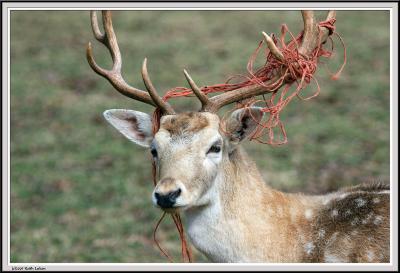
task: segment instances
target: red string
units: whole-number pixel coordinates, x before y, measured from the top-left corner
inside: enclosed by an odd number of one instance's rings
[[[343,63],[339,69],[335,74],[331,75],[331,79],[336,80],[340,75],[345,66],[347,57],[345,44],[340,35],[336,33],[334,24],[336,20],[333,18],[319,23],[319,27],[326,27],[329,31],[329,39],[331,43],[331,49],[325,49],[321,43],[321,31],[319,34],[317,46],[312,52],[310,56],[306,57],[299,53],[298,49],[303,37],[303,31],[295,37],[284,23],[281,27],[281,33],[279,42],[273,33],[271,37],[282,53],[284,57],[282,61],[276,58],[266,46],[265,51],[266,62],[262,67],[255,71],[253,67],[264,41],[260,41],[254,52],[250,57],[247,66],[248,75],[237,75],[229,77],[225,83],[201,87],[200,90],[207,95],[213,93],[233,91],[240,88],[257,84],[267,89],[269,93],[262,95],[262,99],[251,98],[243,102],[237,102],[235,109],[226,112],[220,123],[224,124],[227,114],[239,108],[247,108],[258,104],[262,104],[261,110],[270,115],[265,115],[261,121],[257,121],[253,116],[258,125],[250,139],[264,144],[277,145],[281,145],[287,143],[287,136],[285,128],[280,119],[280,113],[294,97],[304,100],[308,100],[317,96],[320,92],[320,87],[317,80],[314,76],[317,69],[318,60],[320,57],[331,58],[333,54],[334,50],[332,35],[338,38],[343,48]],[[181,242],[182,254],[183,261],[192,261],[190,250],[185,239],[183,226],[179,214],[173,214],[171,215],[178,230]],[[192,89],[185,87],[176,87],[167,91],[163,98],[164,101],[178,97],[188,97],[193,95]],[[153,114],[153,132],[154,134],[158,131],[160,124],[161,112],[158,107]],[[315,82],[316,89],[313,94],[305,98],[300,95],[301,91],[312,82],[311,81]],[[171,261],[170,257],[156,242],[163,254]],[[155,184],[156,171],[156,167],[153,163],[153,176]],[[292,39],[287,43],[285,43],[285,38],[288,33]],[[164,217],[165,212],[157,224],[155,231]],[[276,130],[281,133],[276,140]],[[286,85],[278,92],[284,81]],[[269,100],[265,97],[269,95]],[[155,233],[154,238],[156,240]]]
[[[249,59],[247,66],[248,75],[236,75],[231,77],[223,84],[217,84],[200,88],[202,92],[206,94],[231,91],[244,87],[257,84],[262,86],[269,90],[270,98],[261,100],[254,100],[248,104],[238,103],[235,109],[254,106],[255,103],[263,103],[262,111],[269,114],[262,122],[258,122],[258,128],[251,138],[261,143],[275,145],[279,145],[287,143],[287,136],[283,124],[280,120],[280,113],[294,97],[304,100],[308,100],[317,96],[320,92],[320,87],[317,79],[313,76],[317,69],[317,62],[320,57],[331,58],[333,53],[333,40],[329,36],[332,46],[330,50],[323,48],[320,41],[309,57],[305,57],[298,53],[298,49],[303,37],[303,31],[295,37],[284,23],[281,28],[281,34],[278,46],[278,41],[274,35],[271,36],[280,49],[284,57],[283,61],[277,59],[266,47],[266,63],[259,69],[255,72],[253,68],[256,59],[264,42],[260,41],[256,49]],[[343,63],[337,72],[330,77],[334,80],[337,79],[344,68],[347,59],[345,46],[343,40],[339,34],[335,32],[334,22],[337,20],[333,18],[319,23],[319,27],[326,27],[329,31],[329,35],[335,35],[339,40],[344,50],[344,57]],[[181,87],[177,87],[167,91],[163,98],[166,101],[172,98],[181,97],[187,97],[193,94],[191,88]],[[313,94],[305,98],[300,95],[301,91],[313,80],[315,83],[316,89]],[[277,95],[278,89],[285,80],[287,84],[278,97]],[[280,132],[281,140],[276,141],[274,130],[276,127]],[[288,33],[292,39],[287,43],[285,43],[285,38]],[[297,86],[293,91],[289,92],[293,82]],[[230,83],[235,80],[239,82],[234,83]],[[281,75],[278,79],[275,75]],[[262,132],[267,129],[267,133]]]
[[[185,262],[191,262],[193,261],[192,254],[185,237],[185,233],[181,219],[179,213],[173,213],[175,214],[170,214],[178,231],[181,244],[182,261]],[[157,239],[156,235],[158,228],[160,224],[163,220],[166,214],[166,212],[164,212],[161,217],[158,221],[155,227],[153,234],[153,239],[156,244],[156,245],[162,253],[169,261],[169,262],[173,262],[173,260],[169,254],[162,248]],[[156,177],[155,172],[156,174],[156,167],[153,161],[153,177]],[[154,182],[157,179],[153,179]]]
[[[169,254],[165,251],[164,250],[160,245],[156,237],[156,235],[158,228],[160,224],[164,218],[166,214],[166,212],[164,212],[161,217],[158,221],[155,227],[153,234],[153,239],[159,249],[163,254],[169,261],[169,262],[173,262],[173,260]]]

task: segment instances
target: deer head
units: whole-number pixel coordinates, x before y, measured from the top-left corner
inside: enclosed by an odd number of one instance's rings
[[[115,33],[113,29],[110,11],[102,11],[103,22],[105,33],[100,32],[95,12],[91,11],[91,24],[95,38],[107,47],[111,54],[113,65],[111,70],[107,70],[97,65],[94,59],[90,42],[87,48],[87,58],[90,65],[95,72],[108,80],[118,92],[133,99],[138,100],[156,107],[162,112],[159,131],[153,133],[153,120],[151,115],[133,110],[119,109],[112,109],[104,112],[105,119],[131,141],[150,150],[157,169],[158,181],[153,192],[152,197],[154,204],[167,211],[173,211],[205,205],[213,200],[213,187],[218,175],[223,174],[224,162],[234,160],[234,155],[241,142],[249,138],[255,130],[264,113],[257,107],[251,107],[235,110],[223,124],[216,112],[223,106],[274,91],[284,84],[286,79],[272,90],[258,84],[241,88],[212,97],[205,95],[185,70],[184,74],[193,92],[200,101],[202,106],[199,112],[181,113],[177,114],[171,106],[160,97],[150,79],[147,69],[147,59],[143,62],[142,75],[147,91],[140,90],[127,84],[121,76],[122,61]],[[326,41],[329,33],[329,29],[318,26],[311,11],[302,11],[304,26],[303,40],[298,49],[299,53],[307,57],[312,53],[315,48]],[[284,59],[283,55],[274,42],[267,34],[263,33],[267,45],[273,55],[279,59]],[[334,18],[335,12],[330,10],[327,19]]]

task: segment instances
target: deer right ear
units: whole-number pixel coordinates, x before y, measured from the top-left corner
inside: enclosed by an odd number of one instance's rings
[[[140,112],[131,110],[121,109],[109,109],[111,110],[106,110],[103,114],[106,120],[112,125],[126,137],[130,140],[141,146],[145,147],[149,147],[151,142],[153,138],[152,129],[152,120],[151,116],[145,113]]]
[[[250,107],[248,108],[244,108],[235,110],[228,119],[226,123],[226,127],[225,129],[231,143],[232,144],[237,144],[244,140],[249,138],[254,132],[257,126],[261,120],[264,114],[260,107]]]

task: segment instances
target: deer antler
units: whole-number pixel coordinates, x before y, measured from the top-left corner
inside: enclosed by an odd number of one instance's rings
[[[302,15],[304,23],[304,29],[303,40],[301,45],[299,49],[299,53],[308,56],[318,45],[319,39],[318,34],[319,36],[319,26],[315,20],[314,13],[315,12],[307,10],[308,11],[302,11]],[[330,30],[322,26],[321,31],[320,43],[324,43],[327,38]],[[336,17],[336,11],[332,10],[327,13],[326,21]]]
[[[159,96],[150,79],[147,69],[147,60],[145,57],[142,68],[142,76],[147,92],[131,86],[126,83],[121,74],[122,62],[121,55],[113,28],[110,11],[102,11],[102,16],[105,33],[104,34],[100,31],[95,10],[90,12],[92,29],[96,39],[107,47],[111,55],[113,62],[112,70],[107,70],[101,67],[95,62],[90,41],[88,44],[86,53],[89,64],[95,72],[105,78],[115,87],[117,91],[126,96],[160,108],[164,114],[176,114],[171,106]],[[282,76],[278,74],[271,80],[276,83],[272,87],[268,87],[258,84],[247,86],[237,89],[209,98],[201,90],[195,83],[186,70],[184,70],[185,76],[193,92],[202,103],[202,111],[215,112],[225,105],[244,100],[266,93],[275,91],[290,80],[286,78],[280,80]],[[325,43],[329,34],[329,29],[323,26],[319,26],[315,19],[313,11],[302,11],[302,15],[304,24],[304,30],[302,42],[298,49],[299,54],[306,58],[310,58],[313,51],[321,44]],[[285,57],[268,34],[262,32],[267,45],[271,52],[278,60],[284,61]],[[335,19],[336,11],[329,11],[326,20]]]
[[[202,111],[216,112],[219,109],[224,106],[231,103],[243,100],[266,93],[275,91],[285,84],[286,78],[271,89],[268,89],[264,86],[256,84],[237,89],[209,98],[203,93],[200,90],[194,83],[185,70],[185,75],[193,91],[202,103]],[[304,30],[303,39],[298,51],[303,56],[308,57],[319,44],[325,43],[329,34],[329,29],[325,27],[319,27],[315,19],[313,11],[302,11],[302,15],[304,23]],[[284,55],[275,44],[271,37],[264,32],[262,32],[267,45],[271,52],[278,60],[283,61],[284,59]],[[336,11],[329,11],[326,20],[335,19]],[[271,80],[274,82],[278,81],[282,75],[276,75],[276,78]]]
[[[157,94],[156,90],[151,82],[147,72],[146,59],[144,60],[142,70],[142,76],[148,92],[146,92],[137,88],[133,87],[126,83],[121,74],[122,63],[121,54],[118,45],[116,36],[113,29],[111,15],[111,11],[102,11],[102,16],[105,33],[101,33],[98,24],[97,16],[95,11],[90,11],[91,24],[94,35],[96,39],[107,47],[111,55],[113,62],[112,70],[107,70],[99,66],[95,61],[93,55],[91,44],[89,41],[86,52],[88,63],[95,72],[108,80],[118,92],[128,97],[160,108],[164,114],[174,114],[175,112],[171,106],[166,102],[163,101],[161,97]]]
[[[193,92],[197,97],[200,101],[202,105],[202,110],[212,108],[213,104],[207,96],[201,90],[196,84],[190,76],[186,70],[184,70],[184,74]]]

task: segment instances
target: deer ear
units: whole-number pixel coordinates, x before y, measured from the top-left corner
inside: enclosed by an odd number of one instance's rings
[[[111,110],[106,110],[103,114],[106,120],[112,125],[126,137],[130,140],[141,146],[145,147],[149,147],[151,142],[153,138],[152,129],[152,120],[151,116],[145,113],[140,112],[131,110],[121,109],[109,109]]]
[[[263,108],[257,107],[250,107],[236,110],[232,113],[226,123],[226,130],[227,136],[231,142],[231,143],[236,144],[250,137],[254,132],[257,126],[261,120],[264,113],[260,110]]]

